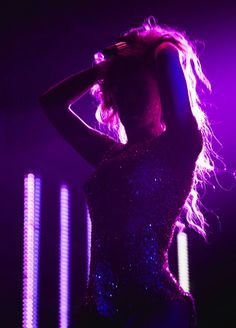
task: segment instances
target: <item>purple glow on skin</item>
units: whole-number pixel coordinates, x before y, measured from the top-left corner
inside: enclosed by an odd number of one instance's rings
[[[88,208],[87,209],[86,213],[87,213],[86,217],[87,229],[87,285],[88,283],[90,271],[90,260],[91,254],[90,256],[91,248],[91,240],[92,228],[91,221]]]
[[[39,231],[40,209],[40,181],[34,174],[30,173],[24,177],[24,241],[23,272],[23,328],[37,327],[38,294],[38,267],[39,263],[38,259],[39,253]]]
[[[177,235],[177,242],[178,262],[178,270],[179,282],[181,286],[186,292],[190,292],[189,279],[189,275],[188,246],[187,234],[184,232],[179,232]]]
[[[63,185],[60,191],[60,289],[59,312],[59,327],[63,328],[67,328],[69,323],[69,194],[67,186]]]

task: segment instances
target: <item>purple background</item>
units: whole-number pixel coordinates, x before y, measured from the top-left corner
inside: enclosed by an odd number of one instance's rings
[[[236,52],[236,4],[225,1],[221,4],[200,2],[166,1],[162,3],[157,1],[128,1],[106,1],[72,1],[57,3],[43,1],[23,3],[11,2],[1,12],[1,98],[0,121],[1,171],[2,186],[0,207],[1,213],[0,245],[1,267],[1,307],[0,323],[1,327],[21,327],[22,292],[23,206],[23,176],[30,170],[38,172],[42,179],[42,198],[39,319],[39,327],[57,327],[58,307],[59,203],[59,189],[62,182],[67,183],[71,192],[71,303],[73,307],[80,303],[85,284],[86,260],[85,211],[85,201],[82,189],[82,185],[93,170],[62,138],[50,124],[38,104],[38,98],[48,87],[69,75],[90,66],[92,62],[94,53],[111,43],[121,33],[132,27],[140,25],[146,16],[153,15],[162,23],[185,30],[189,36],[205,41],[205,48],[200,57],[205,72],[212,83],[213,91],[212,96],[207,99],[211,104],[208,113],[216,135],[223,144],[221,154],[230,169],[236,169],[236,104],[235,100]],[[236,187],[229,191],[224,191],[217,186],[215,192],[209,189],[203,202],[220,216],[221,229],[215,216],[207,214],[211,232],[208,245],[194,232],[190,232],[190,272],[193,296],[195,296],[199,313],[199,327],[234,327],[235,318],[236,236],[235,214],[236,210]],[[78,113],[90,124],[95,125],[94,113],[95,109],[94,103],[89,96],[85,96],[79,103]],[[172,271],[176,273],[175,243],[170,253]],[[227,176],[220,180],[228,185]]]

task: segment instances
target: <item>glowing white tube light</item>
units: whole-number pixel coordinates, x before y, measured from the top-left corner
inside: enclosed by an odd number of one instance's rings
[[[88,208],[87,209],[86,217],[87,229],[87,285],[88,283],[90,271],[90,266],[91,250],[91,242],[92,226],[90,216]]]
[[[63,185],[60,191],[60,279],[59,314],[59,328],[67,328],[69,324],[69,194],[67,186]]]
[[[38,277],[39,255],[40,211],[40,179],[36,178],[34,174],[30,173],[24,176],[24,207],[23,246],[23,317],[22,328],[37,328],[38,299]]]
[[[39,280],[39,266],[40,246],[39,248],[40,242],[40,214],[41,192],[41,183],[40,179],[36,177],[35,180],[35,184],[34,213],[34,271],[33,292],[33,326],[34,328],[38,327],[38,298],[39,292],[38,294]]]
[[[181,286],[186,292],[190,292],[189,281],[189,270],[188,251],[188,245],[187,234],[184,232],[179,232],[177,235],[177,241],[178,261],[178,270],[179,282]]]

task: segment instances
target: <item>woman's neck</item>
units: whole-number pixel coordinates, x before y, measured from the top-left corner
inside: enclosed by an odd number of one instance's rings
[[[155,124],[151,124],[144,126],[133,126],[130,128],[126,128],[126,132],[128,141],[127,144],[133,144],[137,143],[144,142],[147,140],[158,137],[163,131],[162,127],[157,125],[155,121]]]

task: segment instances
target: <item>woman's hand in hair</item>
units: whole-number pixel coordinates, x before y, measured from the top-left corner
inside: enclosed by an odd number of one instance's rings
[[[113,60],[109,58],[97,64],[95,64],[94,68],[96,71],[97,76],[97,80],[102,80],[106,74],[106,73],[110,66],[112,61]]]

